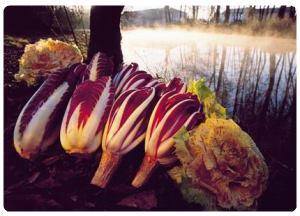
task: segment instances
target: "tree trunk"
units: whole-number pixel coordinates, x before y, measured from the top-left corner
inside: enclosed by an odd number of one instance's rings
[[[196,6],[192,6],[192,15],[193,15],[192,19],[193,23],[195,22],[196,12]]]
[[[90,21],[90,40],[89,44],[87,62],[89,62],[95,53],[100,52],[98,51],[105,53],[110,56],[114,56],[114,74],[117,71],[123,61],[123,57],[121,47],[120,19],[121,13],[124,7],[125,6],[91,6]]]
[[[271,19],[275,11],[275,5],[274,5],[270,13],[270,17]]]
[[[182,4],[180,7],[179,18],[180,22],[181,21],[182,15]]]
[[[293,22],[297,21],[296,20],[296,11],[295,7],[291,6],[290,9],[289,14],[289,18],[292,19]]]
[[[268,5],[266,9],[265,16],[265,20],[267,20],[269,14],[270,6]]]
[[[215,15],[215,22],[218,23],[219,23],[220,19],[220,5],[217,5],[217,7]]]
[[[282,6],[279,8],[278,17],[278,18],[283,19],[285,15],[286,7],[287,6]]]
[[[224,23],[229,23],[230,13],[230,6],[227,5],[226,7],[225,14],[225,18]]]
[[[235,22],[239,21],[239,18],[240,8],[239,6],[236,13],[236,17]]]
[[[260,5],[259,10],[259,21],[263,20],[262,19],[262,7]]]

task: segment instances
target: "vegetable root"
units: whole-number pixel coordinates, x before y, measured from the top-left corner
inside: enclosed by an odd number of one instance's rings
[[[144,183],[145,184],[151,175],[153,171],[154,171],[158,164],[158,162],[150,157],[149,156],[145,156],[143,161],[139,169],[139,170],[134,179],[132,182],[132,186],[133,186],[137,188],[141,187]]]
[[[118,167],[122,158],[122,155],[118,154],[114,154],[109,151],[105,151],[102,156],[101,159],[99,166],[91,181],[91,184],[103,188],[105,188],[113,175],[114,172]]]

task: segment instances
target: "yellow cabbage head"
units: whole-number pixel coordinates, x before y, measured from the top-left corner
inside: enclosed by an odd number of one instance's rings
[[[36,83],[39,78],[45,78],[50,73],[55,71],[69,66],[73,64],[82,62],[83,58],[81,53],[79,49],[74,45],[69,44],[58,40],[54,40],[50,38],[48,39],[42,39],[33,44],[26,45],[24,52],[19,62],[19,72],[15,76],[16,81],[25,81],[28,85],[32,85]]]
[[[197,193],[199,196],[198,203],[203,204],[203,193],[205,193],[206,200],[215,201],[215,205],[209,202],[209,206],[217,206],[228,209],[232,208],[237,209],[244,209],[253,208],[255,202],[261,195],[266,188],[268,176],[268,169],[266,164],[262,155],[249,135],[245,132],[232,120],[212,118],[208,118],[205,123],[201,124],[187,135],[184,131],[174,138],[176,142],[175,146],[176,148],[175,153],[181,162],[182,166],[173,168],[169,173],[177,183],[181,184],[185,181],[185,196],[189,198],[191,191],[193,192],[193,201],[197,200]]]

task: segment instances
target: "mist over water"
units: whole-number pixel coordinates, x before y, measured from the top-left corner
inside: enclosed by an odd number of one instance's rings
[[[141,69],[168,80],[176,76],[183,78],[187,82],[192,79],[198,79],[204,76],[212,90],[217,91],[219,98],[231,113],[237,111],[234,102],[236,94],[236,89],[242,87],[243,93],[249,94],[252,92],[256,102],[264,97],[263,92],[267,91],[269,85],[270,75],[274,81],[275,88],[271,95],[274,102],[278,105],[284,98],[287,85],[290,95],[295,84],[296,78],[296,64],[295,51],[296,45],[295,40],[266,37],[256,37],[250,36],[206,33],[198,31],[192,31],[176,29],[136,29],[123,32],[122,48],[125,62],[135,61],[139,64]]]
[[[144,70],[160,77],[167,81],[176,76],[182,78],[187,82],[192,79],[198,79],[205,76],[206,83],[216,94],[220,102],[227,108],[229,116],[235,120],[253,139],[262,152],[266,159],[271,173],[268,190],[265,194],[266,197],[272,197],[272,202],[260,202],[264,209],[274,209],[274,207],[290,209],[294,208],[295,192],[291,186],[296,184],[296,89],[296,41],[292,39],[284,39],[268,37],[261,37],[238,35],[206,33],[194,30],[176,29],[135,29],[122,31],[122,49],[125,62],[135,62],[139,63],[139,69]],[[289,194],[289,199],[281,200],[282,194]]]

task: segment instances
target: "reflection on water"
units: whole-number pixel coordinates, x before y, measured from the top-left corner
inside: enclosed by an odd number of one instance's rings
[[[175,76],[182,77],[185,81],[205,77],[210,88],[215,91],[221,103],[227,108],[229,113],[253,138],[264,154],[270,167],[270,178],[281,182],[279,173],[287,171],[287,175],[282,176],[285,185],[294,184],[295,173],[296,125],[296,68],[295,41],[282,39],[251,37],[232,35],[225,35],[209,34],[186,31],[164,30],[133,30],[123,32],[122,50],[126,61],[134,61],[139,63],[140,68],[157,75],[167,80]],[[284,191],[291,194],[293,198],[295,191]],[[284,179],[292,177],[289,181]]]

